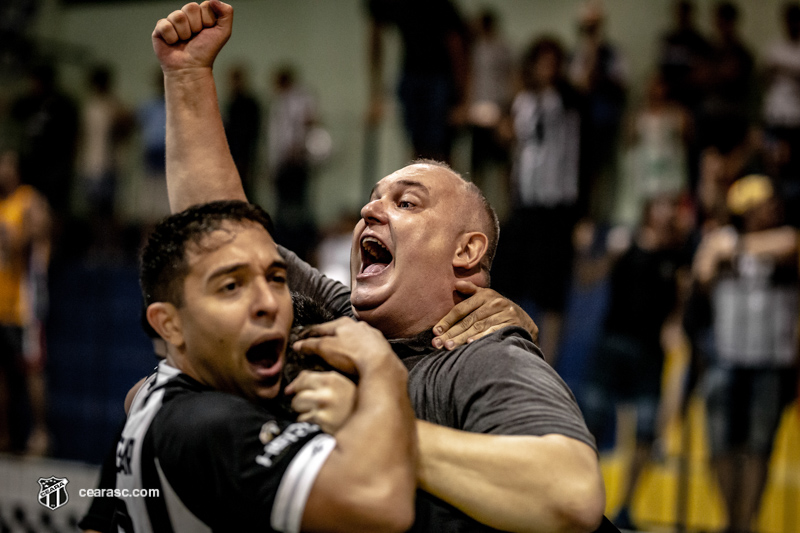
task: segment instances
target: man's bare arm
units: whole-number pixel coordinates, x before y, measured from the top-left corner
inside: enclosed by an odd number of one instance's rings
[[[345,372],[356,371],[360,377],[354,411],[336,434],[336,446],[322,468],[311,490],[302,521],[302,531],[406,531],[413,521],[414,497],[416,486],[416,436],[413,412],[407,392],[407,372],[381,334],[365,323],[345,318],[311,328],[318,337],[298,341],[295,345],[297,352],[319,354],[335,367]]]
[[[215,58],[230,36],[233,16],[233,7],[217,0],[210,0],[200,4],[190,3],[158,22],[152,35],[153,46],[164,73],[165,97],[167,113],[166,168],[168,191],[172,211],[176,212],[198,203],[226,199],[246,200],[239,175],[229,150],[220,113],[212,69]]]
[[[545,533],[554,532],[594,532],[602,519],[605,503],[605,490],[596,454],[592,448],[577,440],[562,435],[530,436],[512,436],[475,434],[417,421],[420,462],[418,474],[420,487],[456,507],[478,521],[495,528],[508,531]]]

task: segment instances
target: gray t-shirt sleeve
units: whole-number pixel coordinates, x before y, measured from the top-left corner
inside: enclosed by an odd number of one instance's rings
[[[452,401],[463,430],[478,433],[513,435],[530,435],[561,434],[578,440],[596,449],[594,438],[588,430],[579,407],[571,390],[550,365],[544,361],[534,343],[508,328],[499,334],[487,337],[469,345],[461,355],[452,390]]]
[[[353,314],[350,302],[350,289],[343,284],[327,277],[318,270],[301,259],[292,251],[278,244],[278,251],[287,263],[287,272],[290,289],[295,292],[305,295],[316,302],[337,317],[347,316],[352,318]]]

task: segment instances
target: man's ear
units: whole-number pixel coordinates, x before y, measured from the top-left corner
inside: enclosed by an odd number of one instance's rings
[[[463,270],[472,270],[480,267],[480,263],[487,251],[488,247],[488,239],[486,235],[480,232],[470,232],[462,235],[459,239],[455,254],[453,258],[453,268]]]
[[[166,302],[155,302],[148,306],[146,312],[146,318],[153,329],[168,343],[178,347],[184,345],[184,339],[182,329],[182,324],[177,309],[173,304]]]

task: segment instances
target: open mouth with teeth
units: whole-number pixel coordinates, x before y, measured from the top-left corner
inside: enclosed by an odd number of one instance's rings
[[[246,359],[258,374],[264,377],[269,377],[275,375],[280,376],[280,366],[277,364],[280,362],[283,345],[280,339],[273,339],[256,344],[250,347],[246,353]]]
[[[374,275],[383,272],[389,265],[393,261],[393,257],[390,251],[380,241],[373,237],[368,236],[361,239],[361,256],[362,260],[361,271],[362,274]]]

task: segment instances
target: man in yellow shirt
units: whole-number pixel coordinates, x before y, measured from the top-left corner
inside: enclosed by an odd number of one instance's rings
[[[42,455],[47,452],[48,440],[45,415],[44,362],[41,323],[44,307],[46,275],[50,252],[50,216],[46,200],[31,186],[21,184],[17,151],[7,149],[0,152],[0,451],[23,448],[18,425],[11,415],[11,401],[19,398],[24,394],[23,386],[26,382],[33,416],[33,426],[26,448],[27,453]]]

